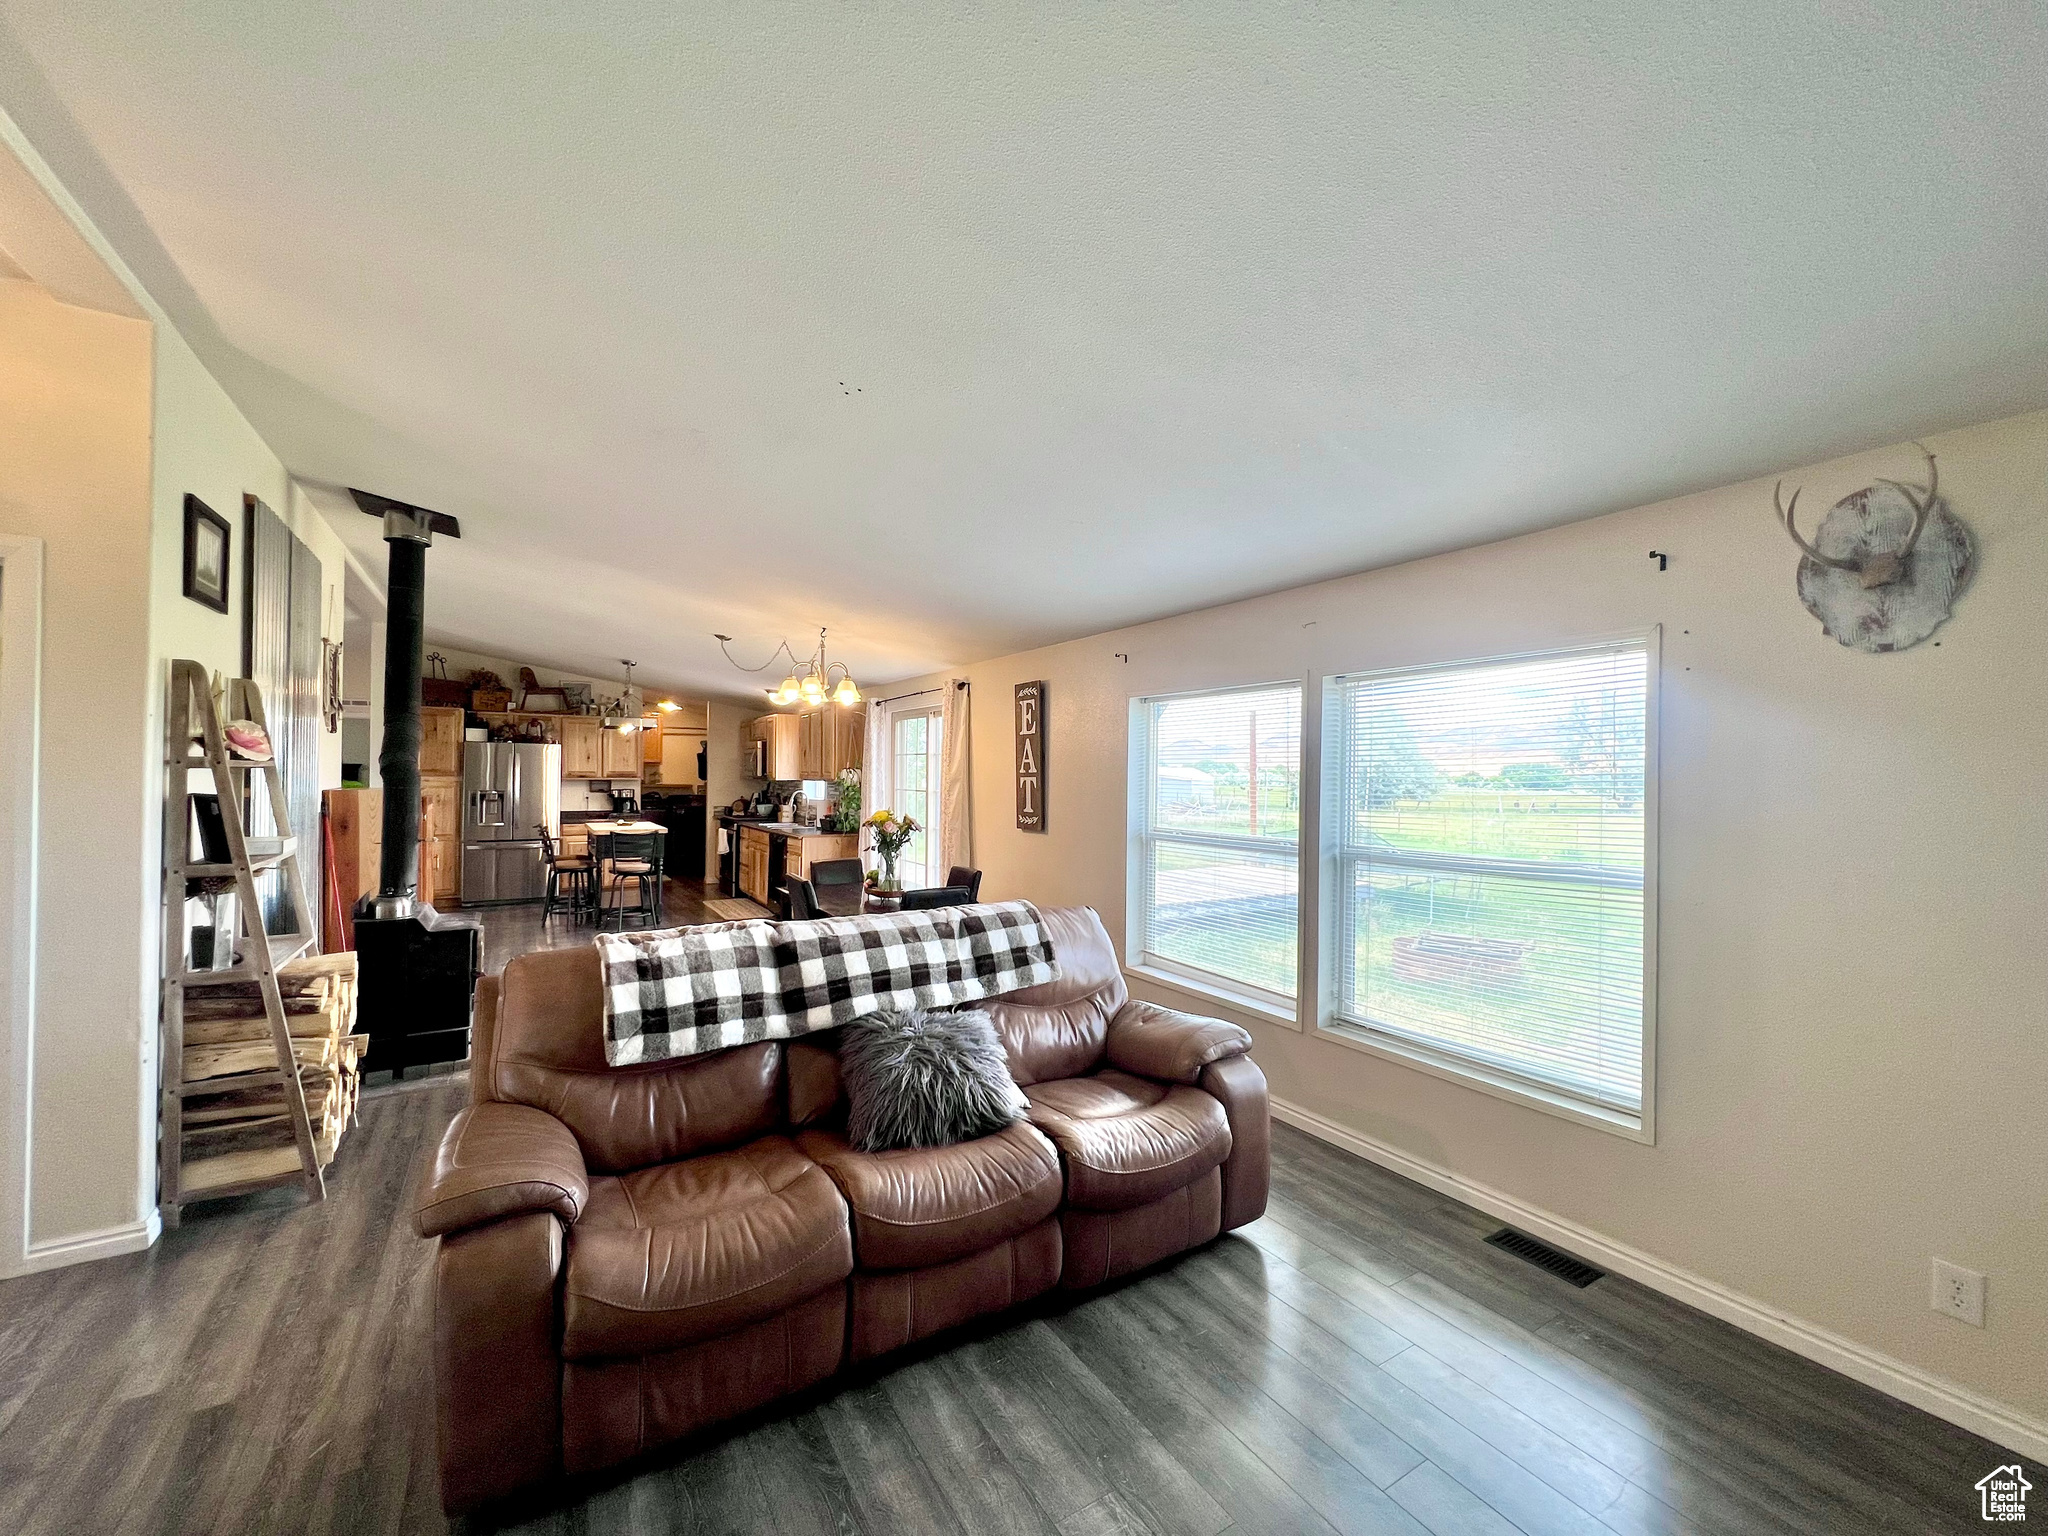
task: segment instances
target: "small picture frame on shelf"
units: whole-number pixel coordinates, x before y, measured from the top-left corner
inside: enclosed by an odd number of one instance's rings
[[[199,840],[201,861],[211,864],[228,864],[232,858],[219,794],[195,794],[188,795]]]
[[[592,684],[565,682],[557,684],[557,690],[563,699],[566,713],[579,714],[588,714],[593,711],[594,701]]]
[[[224,615],[229,611],[229,581],[231,561],[231,531],[229,523],[196,496],[188,493],[184,498],[183,561],[183,596]]]

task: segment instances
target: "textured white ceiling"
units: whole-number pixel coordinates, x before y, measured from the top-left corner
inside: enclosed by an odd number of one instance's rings
[[[0,0],[0,96],[297,473],[429,504],[462,517],[466,538],[432,557],[429,624],[443,638],[592,670],[623,654],[671,684],[732,685],[709,632],[725,629],[755,656],[826,623],[863,678],[884,678],[1555,523],[2048,401],[2048,11],[2039,5],[1576,4],[922,8],[833,3],[694,8],[659,0],[501,6],[222,0]],[[336,519],[375,558],[373,523],[347,511]]]

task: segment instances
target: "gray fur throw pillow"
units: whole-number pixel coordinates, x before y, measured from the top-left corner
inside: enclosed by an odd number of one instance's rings
[[[934,1011],[914,1009],[858,1017],[844,1026],[838,1056],[849,1105],[847,1135],[852,1147],[867,1152],[948,1145],[999,1132],[1019,1117],[1027,1102],[1009,1073],[1006,1056],[988,1014],[980,1010]]]

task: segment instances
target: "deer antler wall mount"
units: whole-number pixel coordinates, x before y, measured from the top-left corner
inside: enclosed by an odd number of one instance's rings
[[[1786,502],[1780,481],[1773,491],[1780,525],[1803,552],[1796,576],[1800,599],[1828,633],[1844,646],[1874,654],[1910,648],[1929,637],[1948,617],[1972,570],[1973,552],[1969,531],[1941,500],[1935,456],[1916,443],[1927,462],[1925,486],[1882,479],[1839,500],[1822,519],[1810,542],[1796,524],[1797,488]]]

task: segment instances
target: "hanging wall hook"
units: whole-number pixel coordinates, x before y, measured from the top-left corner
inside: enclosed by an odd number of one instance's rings
[[[1648,557],[1658,560],[1660,572],[1666,571],[1668,564],[1668,555],[1663,552],[1652,550],[1648,552]]]

